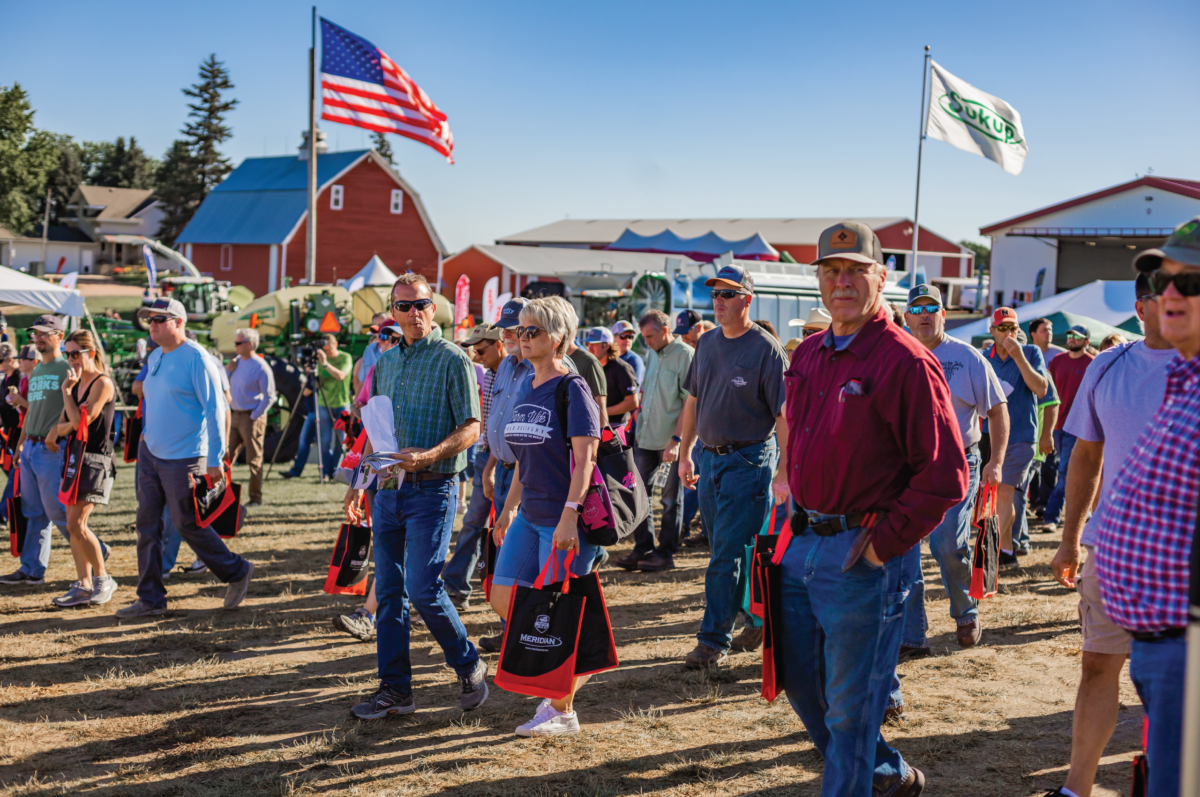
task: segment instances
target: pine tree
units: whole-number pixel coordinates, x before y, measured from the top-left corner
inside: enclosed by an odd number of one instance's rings
[[[57,135],[54,137],[58,153],[58,162],[48,176],[46,186],[50,191],[52,198],[51,219],[53,223],[60,223],[63,218],[72,216],[73,212],[67,209],[68,202],[79,185],[86,182],[88,171],[81,160],[81,147],[68,135]],[[42,194],[38,212],[44,213],[45,196]]]
[[[393,151],[385,134],[380,132],[372,132],[372,146],[382,158],[383,157],[394,169],[395,165]]]
[[[118,137],[115,143],[102,151],[100,161],[90,178],[94,185],[123,188],[150,189],[154,187],[154,174],[159,164],[155,159],[149,157],[136,142],[136,137],[131,137],[127,146],[123,137]]]
[[[216,147],[233,137],[233,129],[225,124],[225,117],[239,102],[234,99],[225,99],[220,93],[234,88],[228,72],[214,53],[200,67],[200,81],[182,91],[196,101],[188,104],[188,122],[183,128],[184,138],[173,142],[158,170],[158,187],[156,192],[165,212],[157,235],[167,244],[173,243],[206,197],[234,168]]]
[[[44,201],[47,175],[55,168],[59,154],[54,138],[50,133],[36,130],[33,126],[34,112],[25,91],[16,83],[12,87],[0,86],[0,225],[17,234],[27,233],[37,221],[36,210]]]

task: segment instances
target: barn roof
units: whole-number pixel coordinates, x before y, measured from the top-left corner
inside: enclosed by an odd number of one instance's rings
[[[225,180],[210,192],[177,239],[176,243],[211,244],[280,244],[288,242],[307,214],[307,161],[290,155],[245,159]],[[367,158],[374,160],[409,196],[438,250],[446,252],[417,192],[373,149],[318,154],[317,164],[318,190],[322,190]]]

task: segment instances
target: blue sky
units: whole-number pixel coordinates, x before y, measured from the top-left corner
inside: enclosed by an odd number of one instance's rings
[[[982,225],[1145,174],[1200,179],[1200,105],[1193,100],[1200,50],[1194,46],[1195,7],[1183,1],[841,3],[711,2],[499,3],[495,2],[326,2],[319,13],[375,43],[402,66],[447,114],[457,142],[453,167],[426,146],[392,137],[400,171],[422,195],[444,240],[454,250],[563,218],[674,217],[912,216],[923,45],[949,72],[1011,103],[1022,115],[1030,151],[1023,174],[1014,178],[990,162],[933,140],[926,141],[921,222],[948,238],[976,237]],[[310,4],[270,0],[194,3],[4,3],[0,85],[19,81],[31,94],[40,127],[92,140],[134,135],[152,154],[163,154],[187,114],[181,88],[195,80],[200,61],[213,51],[230,68],[240,104],[230,118],[235,134],[224,150],[233,159],[295,151],[305,119]],[[356,149],[368,142],[366,131],[328,122],[322,124],[334,149]]]

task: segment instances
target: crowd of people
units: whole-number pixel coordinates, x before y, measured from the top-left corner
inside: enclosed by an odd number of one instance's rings
[[[815,263],[823,306],[793,322],[800,335],[782,343],[770,323],[751,320],[754,276],[737,264],[723,265],[710,280],[714,323],[687,309],[580,331],[573,307],[560,297],[516,298],[459,344],[446,339],[435,322],[432,287],[419,274],[406,274],[394,284],[389,312],[374,317],[371,344],[357,363],[328,335],[314,347],[297,458],[284,478],[301,477],[315,438],[324,479],[334,477],[342,458],[345,424],[374,397],[387,397],[394,410],[398,465],[366,490],[348,486],[343,503],[349,521],[371,520],[375,577],[364,607],[334,619],[335,627],[376,644],[380,687],[351,711],[364,721],[416,711],[410,645],[413,625],[424,624],[459,677],[461,709],[478,710],[489,697],[487,654],[499,651],[514,587],[531,586],[551,558],[580,576],[606,564],[609,554],[579,531],[600,440],[611,432],[629,446],[642,484],[661,493],[661,511],[638,524],[615,567],[652,573],[671,570],[683,545],[708,547],[703,616],[683,667],[703,670],[763,644],[763,624],[744,608],[750,574],[746,553],[775,510],[782,606],[779,685],[825,761],[823,794],[914,796],[926,778],[887,743],[880,726],[905,711],[896,664],[929,655],[921,540],[940,570],[960,648],[983,640],[985,610],[971,593],[973,520],[980,497],[994,493],[1003,568],[1017,568],[1030,550],[1030,533],[1061,533],[1053,577],[1078,592],[1083,651],[1068,778],[1051,796],[1086,797],[1116,722],[1120,673],[1126,659],[1147,716],[1148,794],[1178,794],[1189,553],[1200,491],[1200,221],[1180,225],[1165,245],[1136,255],[1136,306],[1146,337],[1135,342],[1107,339],[1094,350],[1088,328],[1074,325],[1059,348],[1049,319],[1034,319],[1023,333],[1017,309],[1001,306],[990,315],[990,344],[980,351],[947,335],[944,299],[934,285],[916,285],[901,309],[883,301],[886,268],[878,237],[863,223],[848,220],[822,233]],[[142,435],[137,450],[137,600],[115,612],[122,619],[161,615],[168,605],[165,583],[181,538],[226,587],[226,609],[244,600],[255,567],[195,518],[192,482],[222,479],[226,460],[244,446],[251,475],[248,506],[261,505],[266,414],[277,398],[253,329],[236,331],[237,356],[225,365],[188,337],[183,306],[165,297],[142,309],[154,345],[134,390],[142,399]],[[88,525],[95,507],[107,504],[114,480],[113,409],[118,400],[97,341],[85,330],[65,336],[62,318],[43,316],[31,327],[32,347],[0,343],[0,430],[19,470],[19,495],[27,529],[19,570],[0,579],[7,586],[43,584],[55,525],[70,543],[77,579],[55,605],[107,604],[118,587],[104,567],[109,550]],[[500,621],[501,633],[471,641],[460,617],[478,590],[478,567],[488,533],[497,549],[488,602]],[[543,700],[517,735],[548,736],[581,731],[573,697],[589,678],[579,675],[565,698]],[[75,489],[63,494],[65,456],[80,472]],[[640,336],[647,358],[631,349]]]

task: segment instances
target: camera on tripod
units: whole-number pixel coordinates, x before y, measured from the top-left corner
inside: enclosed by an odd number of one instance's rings
[[[304,370],[315,370],[318,365],[318,353],[324,350],[326,344],[322,339],[315,342],[300,346],[297,350],[297,357],[298,363]]]

